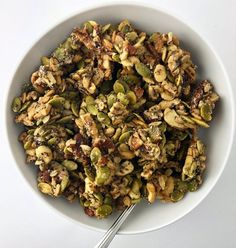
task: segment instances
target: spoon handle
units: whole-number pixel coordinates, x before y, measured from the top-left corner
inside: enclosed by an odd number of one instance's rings
[[[136,205],[137,204],[134,204],[124,210],[112,225],[105,234],[102,238],[101,241],[93,248],[107,248],[115,236],[117,232],[121,226],[133,209]]]

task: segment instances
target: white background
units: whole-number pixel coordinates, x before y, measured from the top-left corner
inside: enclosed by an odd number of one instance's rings
[[[93,247],[100,239],[102,234],[82,228],[58,215],[41,202],[30,190],[20,175],[10,157],[3,130],[4,100],[7,86],[21,57],[37,38],[60,20],[84,6],[92,3],[89,1],[67,0],[0,0],[0,104],[1,117],[0,122],[0,196],[0,248],[13,248],[17,247],[24,248],[85,248]],[[110,247],[114,248],[123,247],[133,247],[137,248],[146,247],[151,248],[155,247],[176,248],[198,248],[202,247],[213,248],[236,248],[236,158],[235,147],[233,152],[220,180],[206,199],[194,210],[189,214],[175,223],[160,230],[146,234],[127,236],[116,236]],[[199,0],[195,1],[183,0],[156,0],[159,6],[168,9],[182,17],[198,32],[209,40],[221,58],[230,77],[234,92],[236,92],[236,27],[236,0]]]

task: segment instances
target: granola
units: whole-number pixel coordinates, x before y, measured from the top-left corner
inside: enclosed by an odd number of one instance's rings
[[[55,197],[64,197],[71,202],[79,200],[87,215],[102,218],[107,217],[116,209],[122,209],[145,198],[151,203],[158,199],[165,202],[175,202],[181,200],[188,191],[196,191],[202,183],[202,176],[206,166],[205,146],[198,136],[198,129],[208,128],[213,116],[215,105],[219,98],[209,79],[196,83],[196,67],[193,63],[189,52],[182,49],[178,38],[171,33],[165,34],[156,32],[150,35],[135,28],[125,19],[117,25],[101,25],[93,21],[88,21],[81,27],[75,28],[68,38],[49,56],[41,58],[42,62],[37,71],[32,73],[30,82],[24,85],[21,95],[13,99],[12,110],[16,113],[15,122],[23,125],[24,130],[19,136],[19,141],[23,144],[27,163],[33,163],[38,169],[38,188],[42,193]]]

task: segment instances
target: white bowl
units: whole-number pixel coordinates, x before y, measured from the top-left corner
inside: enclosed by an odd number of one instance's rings
[[[44,35],[32,46],[19,65],[10,84],[6,105],[6,129],[8,136],[10,148],[18,168],[25,179],[36,194],[53,209],[81,225],[100,231],[105,231],[113,222],[117,215],[113,215],[106,220],[99,220],[86,216],[78,203],[70,204],[62,199],[53,199],[42,194],[38,191],[36,183],[36,174],[34,170],[25,164],[25,155],[21,146],[17,141],[20,129],[13,121],[14,116],[10,108],[13,97],[19,94],[22,83],[29,81],[30,74],[38,67],[41,55],[47,55],[70,33],[73,28],[88,20],[95,20],[101,23],[116,23],[124,19],[128,19],[137,27],[142,30],[149,32],[155,31],[166,32],[172,31],[180,38],[182,46],[191,51],[193,60],[198,66],[198,72],[199,78],[203,79],[207,78],[213,81],[215,87],[221,98],[220,102],[217,106],[216,113],[210,129],[204,132],[203,138],[207,146],[208,159],[204,182],[201,188],[195,193],[189,193],[181,202],[165,204],[157,202],[149,206],[145,201],[138,205],[119,232],[121,234],[135,234],[155,230],[174,222],[188,213],[200,203],[207,195],[213,187],[219,178],[226,164],[231,149],[232,141],[234,134],[234,105],[231,86],[224,68],[218,56],[205,40],[196,33],[193,29],[176,17],[154,7],[147,3],[114,3],[92,6],[89,9],[79,10],[77,14],[65,20],[54,27]]]

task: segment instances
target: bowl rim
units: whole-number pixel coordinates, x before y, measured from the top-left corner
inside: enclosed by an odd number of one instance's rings
[[[19,173],[24,180],[23,180],[28,187],[37,197],[42,202],[50,208],[56,213],[66,219],[70,220],[71,222],[94,231],[103,232],[107,230],[92,226],[91,226],[76,220],[72,218],[55,208],[48,202],[39,194],[35,194],[35,190],[30,186],[30,184],[21,170],[15,157],[12,146],[10,142],[10,131],[8,127],[7,123],[9,112],[9,107],[7,104],[9,101],[9,97],[10,88],[17,72],[21,64],[32,48],[45,36],[49,33],[55,28],[60,26],[63,23],[72,18],[85,12],[111,6],[136,6],[161,12],[177,20],[191,30],[202,42],[206,44],[216,58],[223,72],[227,85],[230,89],[229,94],[230,102],[232,107],[231,120],[231,124],[232,128],[231,133],[232,134],[228,143],[229,144],[226,153],[223,164],[219,170],[218,175],[212,179],[212,183],[205,191],[203,195],[192,206],[188,211],[157,227],[147,228],[143,230],[133,231],[125,231],[127,230],[120,231],[116,234],[125,235],[132,235],[145,233],[157,230],[161,228],[166,227],[171,224],[181,219],[188,214],[200,204],[209,194],[212,190],[222,174],[225,167],[228,162],[230,154],[232,150],[232,146],[235,136],[235,110],[234,112],[235,105],[235,101],[232,88],[229,77],[226,70],[220,57],[216,52],[212,45],[201,35],[193,28],[188,24],[187,20],[181,16],[166,8],[160,7],[157,3],[153,2],[147,2],[144,0],[132,1],[134,0],[122,1],[115,0],[111,2],[106,0],[99,2],[91,1],[87,3],[79,9],[68,14],[51,25],[44,31],[39,34],[33,41],[31,46],[24,51],[23,55],[19,57],[18,61],[13,74],[6,89],[6,93],[4,99],[5,118],[4,133],[6,136],[7,144],[10,149],[10,155]]]

